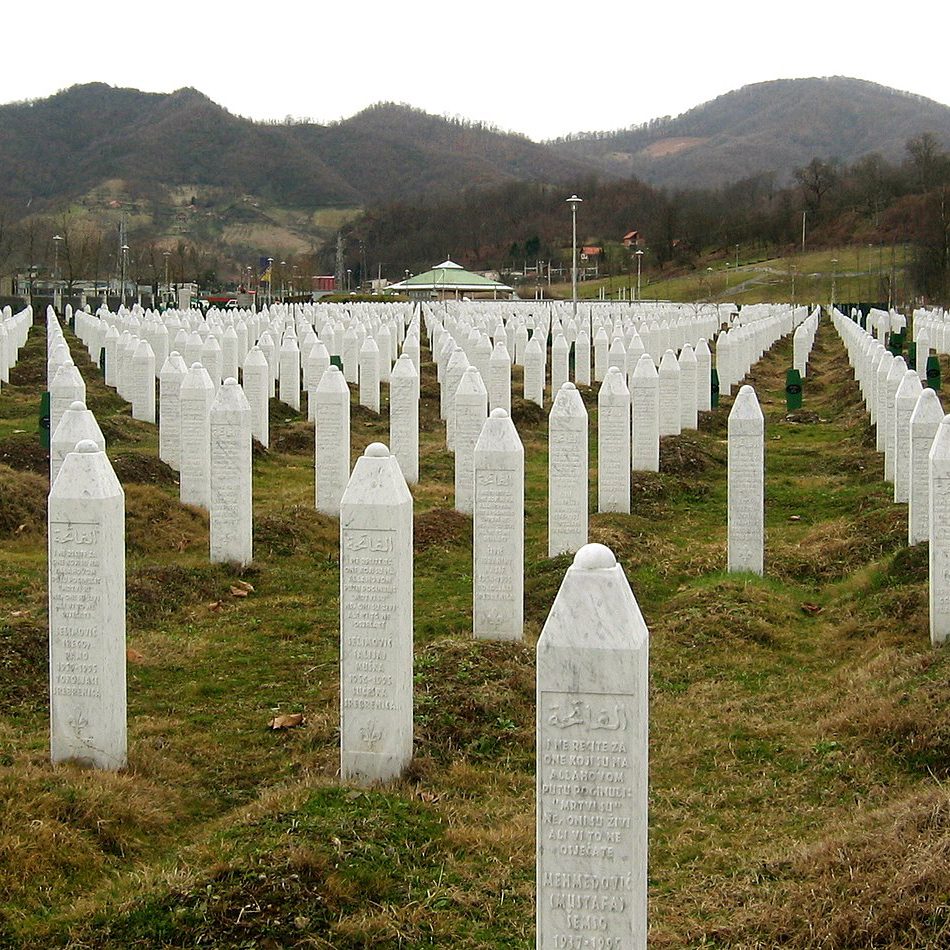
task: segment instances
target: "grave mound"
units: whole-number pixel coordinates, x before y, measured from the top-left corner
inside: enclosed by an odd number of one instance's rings
[[[36,433],[15,433],[0,441],[0,463],[13,469],[23,472],[30,472],[49,475],[49,452],[40,445]]]
[[[6,617],[0,627],[0,705],[6,706],[24,703],[34,703],[41,707],[48,703],[49,664],[47,626],[45,614],[35,614],[31,611],[21,609],[21,617]],[[0,755],[0,765],[8,764]]]
[[[48,489],[48,481],[39,475],[17,471],[5,464],[0,464],[0,536],[7,537],[19,536],[25,533],[44,533],[46,521],[46,501]]]
[[[116,455],[110,459],[114,470],[123,486],[130,482],[160,485],[177,485],[178,477],[176,472],[164,462],[153,455],[149,455],[136,452],[125,452]]]
[[[271,430],[271,434],[275,449],[280,452],[291,454],[305,454],[312,455],[314,451],[314,427],[312,423],[300,421],[278,426]]]
[[[126,494],[126,545],[129,552],[143,554],[182,552],[191,548],[206,548],[208,544],[208,526],[207,515],[194,508],[183,505],[154,485],[131,482],[123,486]]]
[[[264,513],[254,518],[254,545],[273,555],[291,555],[299,553],[323,556],[334,559],[338,558],[339,538],[339,523],[337,519],[319,512],[308,506],[295,505],[275,513]]]
[[[473,524],[471,518],[453,509],[434,508],[416,515],[414,519],[414,548],[418,552],[434,545],[442,545],[471,546],[473,542]]]
[[[660,441],[660,471],[666,474],[679,475],[698,475],[723,466],[725,461],[724,453],[716,447],[711,446],[707,441],[688,434],[663,436]]]

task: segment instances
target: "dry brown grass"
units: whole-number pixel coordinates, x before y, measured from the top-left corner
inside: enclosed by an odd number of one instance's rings
[[[36,536],[45,535],[46,528],[47,498],[49,487],[48,477],[44,479],[41,475],[15,470],[7,465],[0,464],[0,537],[11,538],[25,535]]]

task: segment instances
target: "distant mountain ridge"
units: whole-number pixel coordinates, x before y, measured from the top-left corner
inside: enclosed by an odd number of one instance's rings
[[[546,183],[575,190],[593,177],[638,177],[649,184],[677,188],[713,186],[763,172],[773,174],[780,185],[815,156],[851,162],[872,151],[892,160],[901,158],[906,140],[927,131],[950,148],[950,107],[862,80],[839,78],[780,80],[747,86],[695,107],[679,117],[654,120],[642,127],[606,133],[580,134],[545,144],[459,120],[433,116],[408,106],[380,103],[338,123],[258,123],[232,114],[189,87],[165,95],[93,83],[74,86],[46,99],[0,106],[0,198],[21,211],[57,211],[108,186],[151,206],[171,208],[175,189],[208,189],[210,204],[247,202],[250,195],[263,206],[309,212],[321,208],[349,208],[400,201],[426,201],[467,190],[520,181]]]
[[[769,81],[745,86],[702,104],[674,118],[657,119],[637,128],[604,133],[579,134],[549,143],[559,154],[593,162],[606,173],[625,176],[632,174],[654,185],[683,188],[715,186],[763,172],[775,174],[777,183],[786,184],[795,168],[804,166],[814,157],[838,159],[847,165],[874,151],[889,161],[901,160],[907,140],[928,131],[945,147],[950,147],[950,108],[926,98],[855,78],[834,77]]]

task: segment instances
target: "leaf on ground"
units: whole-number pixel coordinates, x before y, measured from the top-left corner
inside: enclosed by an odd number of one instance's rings
[[[222,607],[222,601],[216,601],[208,604],[208,609],[214,611],[219,611]]]
[[[133,663],[138,663],[144,660],[144,655],[130,646],[127,650],[127,661]]]
[[[281,730],[291,728],[305,724],[306,720],[302,713],[286,714],[279,715],[270,720],[268,724],[269,728],[273,730]]]
[[[234,586],[233,585],[230,589],[231,595],[235,597],[247,597],[249,593],[245,589]]]

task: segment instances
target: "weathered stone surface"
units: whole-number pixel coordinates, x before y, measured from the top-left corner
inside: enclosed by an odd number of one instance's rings
[[[752,385],[743,385],[736,396],[728,421],[728,571],[733,572],[747,571],[762,575],[764,566],[764,417]]]
[[[623,373],[616,367],[611,367],[607,372],[598,397],[598,512],[630,512],[630,441],[631,437],[630,398]]]
[[[339,517],[341,499],[350,475],[350,394],[346,380],[338,367],[331,365],[324,374],[315,394],[316,408],[315,431],[315,506],[318,511]]]
[[[251,437],[251,408],[237,380],[232,377],[226,380],[219,389],[210,410],[210,455],[211,477],[210,538],[210,558],[212,562],[234,562],[245,566],[252,560],[253,532]]]
[[[608,548],[593,544],[581,548],[565,577],[543,629],[537,650],[537,881],[536,921],[537,947],[591,947],[645,949],[647,928],[648,688],[648,630],[623,571]]]
[[[556,393],[549,417],[548,494],[548,556],[552,557],[564,553],[574,553],[587,542],[589,497],[588,416],[581,394],[573,383],[565,382]]]
[[[397,778],[411,761],[413,736],[413,552],[412,499],[395,458],[379,443],[372,443],[357,462],[341,500],[340,543],[340,698],[342,779],[364,785]]]
[[[72,760],[111,770],[125,767],[127,754],[125,567],[124,493],[105,453],[93,441],[82,440],[66,458],[50,493],[48,505],[51,759],[54,763]]]
[[[474,450],[473,632],[476,637],[484,639],[521,639],[523,635],[524,513],[524,450],[512,420],[503,409],[495,409],[485,422]]]

